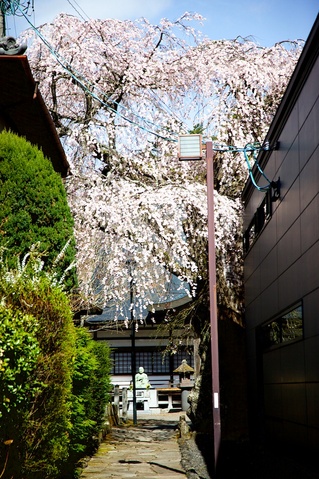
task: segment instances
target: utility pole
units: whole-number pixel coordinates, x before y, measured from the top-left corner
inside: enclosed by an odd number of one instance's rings
[[[212,376],[212,401],[213,423],[214,451],[214,457],[215,473],[218,462],[221,438],[220,398],[219,367],[218,327],[217,314],[216,279],[216,264],[215,241],[214,210],[214,178],[212,141],[206,141],[207,182],[208,223],[208,249],[209,271],[210,316],[211,334],[211,354]]]
[[[130,284],[130,297],[131,319],[131,367],[132,375],[133,397],[133,424],[136,425],[137,423],[137,414],[136,393],[136,385],[135,381],[136,369],[136,362],[135,339],[135,330],[136,326],[134,316],[133,306],[134,298],[134,280],[132,274],[132,266],[130,263],[130,277],[131,275]]]
[[[214,154],[211,140],[206,142],[207,192],[208,222],[208,259],[209,281],[210,317],[211,341],[211,362],[212,384],[212,405],[213,427],[212,431],[214,443],[214,452],[213,450],[215,472],[216,472],[219,456],[221,437],[220,398],[219,367],[218,328],[216,286],[216,264],[215,241],[214,210],[214,173],[213,162]],[[200,160],[203,158],[201,136],[197,134],[179,135],[179,159],[186,161]]]
[[[0,0],[0,38],[2,38],[6,36],[6,24],[5,15],[2,8],[3,2],[4,1]]]

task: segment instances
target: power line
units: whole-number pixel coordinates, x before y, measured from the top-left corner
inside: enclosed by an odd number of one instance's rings
[[[62,67],[75,81],[83,90],[109,110],[119,116],[124,120],[151,134],[166,141],[177,142],[177,139],[173,139],[155,132],[141,125],[135,121],[122,114],[108,104],[88,87],[94,87],[102,96],[106,97],[105,93],[98,88],[97,85],[86,79],[86,77],[75,70],[64,57],[57,52],[42,34],[32,23],[27,17],[15,0],[12,0],[16,7],[22,14],[35,32],[47,47],[51,53]],[[117,106],[127,110],[136,117],[147,124],[159,129],[164,128],[135,113],[131,110],[108,97],[107,100]],[[170,134],[177,135],[175,132],[168,131]]]
[[[1,10],[10,11],[14,16],[18,10],[25,18],[35,32],[47,47],[51,53],[62,67],[75,81],[81,88],[93,98],[108,109],[120,117],[125,121],[161,139],[172,142],[177,142],[177,140],[157,133],[139,124],[135,121],[123,115],[113,108],[108,104],[88,87],[94,87],[101,95],[106,96],[104,92],[97,87],[97,85],[86,79],[86,77],[74,70],[64,57],[57,52],[42,34],[32,23],[27,16],[27,12],[31,4],[31,0],[27,0],[27,4],[22,11],[19,0],[0,0]],[[217,152],[233,152],[231,153],[243,152],[248,169],[249,175],[254,186],[260,191],[266,191],[272,187],[274,183],[268,178],[259,165],[256,152],[269,150],[269,142],[263,146],[258,143],[249,143],[243,148],[230,145],[221,145],[214,143],[213,150]],[[253,153],[254,164],[259,172],[267,182],[267,185],[259,186],[254,178],[253,169],[249,159],[249,153]],[[119,107],[127,110],[139,119],[159,129],[163,128],[162,127],[139,115],[107,96],[108,101]],[[183,123],[155,92],[152,89],[151,92],[165,107],[169,113],[174,115],[176,120],[182,125]],[[72,0],[78,5],[90,21],[88,16],[75,0]],[[75,8],[72,4],[70,0],[67,0],[73,8]],[[32,8],[34,8],[34,0],[32,0]],[[174,132],[169,132],[174,135],[178,134]],[[83,20],[84,16],[80,15]]]
[[[162,108],[166,110],[166,112],[170,114],[171,116],[175,118],[175,120],[179,123],[181,127],[185,129],[185,131],[188,131],[189,129],[183,120],[181,120],[171,108],[171,107],[166,104],[163,99],[159,97],[157,93],[152,89],[149,90],[149,91],[151,95],[155,97],[155,99],[160,103],[158,104],[162,104]]]
[[[1,0],[0,3],[0,9],[3,14],[8,15],[18,15],[17,11],[21,11],[22,15],[27,15],[30,8],[31,7],[33,12],[34,10],[34,0],[23,0],[21,3],[20,0]]]
[[[77,6],[83,13],[87,18],[84,18],[84,17],[76,7],[72,4],[71,0],[67,0],[70,5],[78,14],[82,19],[84,21],[91,20],[82,8],[76,1],[77,0],[73,0],[74,2]]]
[[[269,151],[271,149],[268,141],[263,146],[258,142],[253,143],[248,143],[245,147],[241,148],[234,146],[222,145],[215,143],[213,145],[213,150],[217,152],[229,152],[234,153],[243,152],[245,160],[251,180],[255,188],[259,191],[265,192],[275,186],[277,187],[273,181],[269,179],[260,166],[258,160],[258,154],[261,150],[265,151]],[[258,185],[253,172],[253,166],[255,166],[261,175],[267,182],[267,184],[263,186]],[[254,161],[254,165],[251,165],[249,157],[249,153],[253,153],[252,154]]]

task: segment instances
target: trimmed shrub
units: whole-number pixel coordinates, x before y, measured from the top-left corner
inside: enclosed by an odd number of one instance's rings
[[[44,386],[35,397],[28,415],[24,440],[27,450],[24,472],[25,476],[33,479],[42,478],[52,478],[58,476],[63,462],[69,457],[69,436],[71,428],[71,398],[74,357],[76,353],[75,344],[75,329],[73,322],[71,309],[66,294],[57,287],[52,287],[47,279],[43,278],[35,290],[28,291],[28,295],[25,301],[31,302],[33,314],[39,322],[39,331],[38,336],[41,352],[37,366],[36,377]],[[22,293],[19,298],[24,299]],[[23,307],[23,301],[19,307]]]
[[[7,470],[8,478],[13,471],[18,477],[21,473],[23,450],[24,449],[23,438],[25,429],[23,425],[25,424],[27,413],[36,394],[41,389],[41,385],[33,375],[35,373],[40,352],[39,342],[37,338],[38,325],[34,317],[0,305],[0,440],[0,458],[10,457]],[[0,462],[2,468],[4,460]]]
[[[106,344],[96,343],[85,329],[74,326],[69,302],[66,293],[52,282],[52,278],[40,269],[41,260],[32,252],[15,270],[8,268],[5,263],[0,261],[0,463],[6,465],[3,479],[38,479],[75,478],[77,464],[82,457],[93,452],[103,423],[105,407],[109,399],[110,383],[110,350]]]
[[[39,389],[39,382],[30,380],[36,368],[38,359],[40,354],[40,349],[37,337],[38,324],[33,316],[22,313],[0,305],[0,419],[2,428],[5,424],[8,416],[12,410],[16,411],[27,408],[31,399]]]
[[[11,343],[1,347],[3,351],[2,362],[9,365],[13,373],[3,377],[6,383],[2,385],[4,410],[7,396],[15,407],[6,407],[6,417],[0,426],[0,444],[7,440],[13,439],[5,477],[38,479],[55,478],[60,472],[62,463],[67,460],[69,452],[69,434],[71,427],[71,400],[73,365],[75,354],[75,329],[73,322],[71,309],[66,295],[59,287],[52,285],[51,279],[37,271],[36,262],[31,258],[27,264],[15,271],[2,269],[0,283],[0,297],[10,313],[10,325],[4,323],[5,330],[0,332],[3,342],[7,343],[9,333],[15,333]],[[16,391],[25,394],[25,399],[13,398]],[[7,391],[13,391],[12,398]],[[21,355],[26,354],[26,359]]]
[[[72,414],[71,418],[72,428],[70,434],[70,451],[69,466],[76,464],[81,458],[92,453],[98,445],[97,439],[101,430],[105,416],[105,407],[110,398],[109,393],[111,389],[110,376],[110,350],[107,344],[94,342],[89,334],[84,328],[76,328],[76,354],[74,364],[72,396]],[[67,475],[67,468],[64,468],[63,478],[68,477],[74,477],[70,469]]]
[[[1,205],[0,216],[0,246],[5,246],[11,253],[11,265],[16,266],[14,257],[23,256],[29,251],[34,244],[38,244],[41,252],[45,253],[45,269],[50,269],[56,258],[70,238],[71,242],[56,269],[61,277],[69,265],[75,261],[75,242],[73,236],[73,219],[67,201],[66,194],[60,175],[55,172],[51,163],[38,148],[32,145],[24,139],[10,132],[2,131],[0,135],[0,201]],[[69,289],[76,285],[76,275],[74,267],[66,277],[65,286]]]

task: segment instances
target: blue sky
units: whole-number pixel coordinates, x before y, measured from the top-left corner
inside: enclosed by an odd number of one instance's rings
[[[232,39],[238,36],[246,37],[251,35],[261,46],[269,46],[279,41],[285,40],[306,39],[319,11],[319,0],[177,0],[53,0],[34,0],[35,12],[30,16],[30,20],[37,26],[54,19],[57,14],[64,12],[79,16],[94,18],[103,18],[134,19],[144,17],[154,24],[158,23],[161,18],[165,17],[174,21],[186,11],[200,13],[207,19],[202,26],[197,22],[194,26],[211,39]],[[28,24],[19,17],[9,17],[7,23],[7,34],[17,37]],[[26,0],[20,0],[21,5],[27,3]]]

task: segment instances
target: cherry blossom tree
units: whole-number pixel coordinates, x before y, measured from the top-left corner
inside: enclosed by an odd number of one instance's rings
[[[62,14],[51,23],[28,33],[28,57],[69,158],[72,174],[67,181],[68,198],[75,220],[78,268],[82,290],[86,297],[103,305],[113,300],[117,304],[119,313],[133,279],[140,318],[145,317],[145,306],[152,307],[155,297],[164,301],[172,274],[180,278],[180,289],[194,299],[203,298],[202,294],[207,288],[207,213],[205,162],[180,162],[177,158],[177,136],[198,127],[206,139],[214,139],[218,144],[243,146],[251,142],[262,142],[302,48],[300,43],[278,44],[266,49],[247,39],[212,41],[201,36],[191,25],[202,17],[186,13],[175,22],[163,19],[159,25],[151,25],[145,18],[135,22],[114,20],[97,20],[85,21]],[[242,302],[241,279],[241,192],[247,178],[247,171],[242,154],[232,151],[216,152],[215,161],[215,196],[216,248],[218,283],[218,303],[241,323]]]

